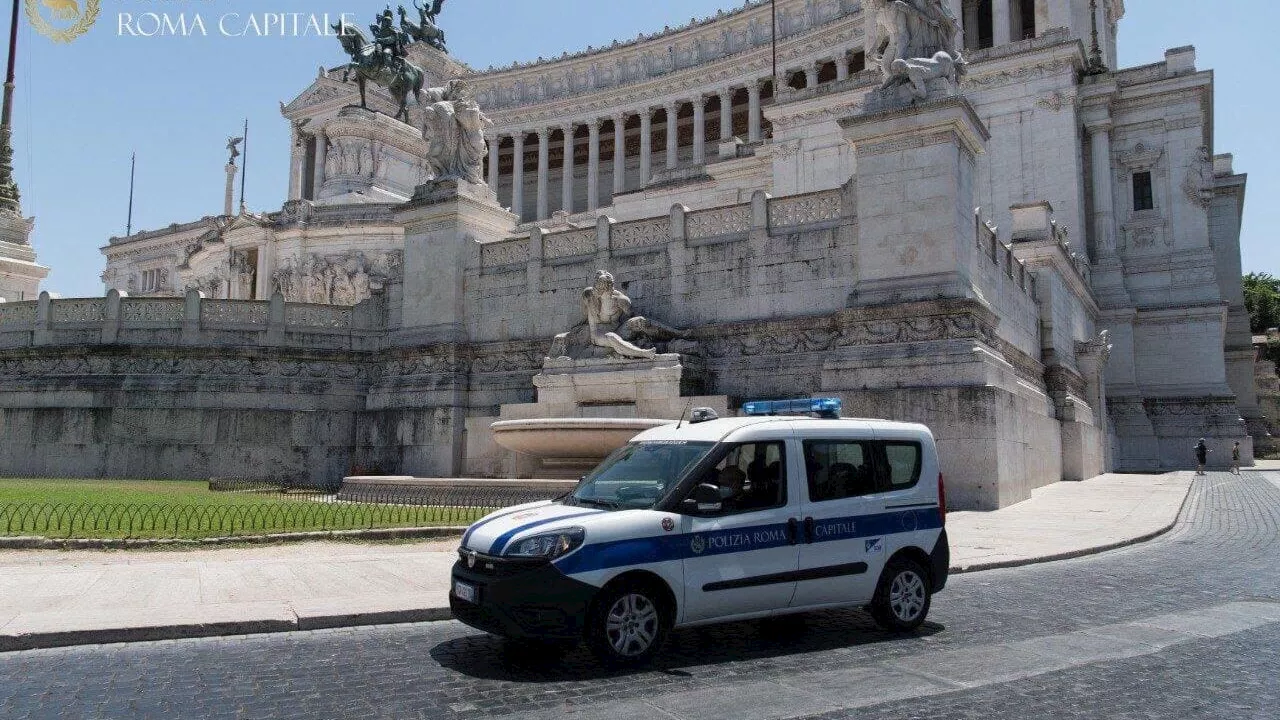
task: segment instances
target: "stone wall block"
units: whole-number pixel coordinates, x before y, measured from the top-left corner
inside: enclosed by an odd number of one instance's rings
[[[597,218],[596,227],[597,254],[596,259],[597,265],[602,268],[610,266],[612,261],[612,228],[615,221],[607,216],[602,215]]]
[[[856,218],[858,214],[857,191],[857,176],[855,175],[842,185],[840,189],[840,217],[848,219]]]
[[[690,252],[687,241],[686,215],[689,209],[685,206],[678,204],[671,208],[671,241],[666,244],[669,270],[670,293],[672,298],[672,304],[677,308],[681,307],[688,292],[688,283],[687,274],[690,264]],[[686,322],[684,317],[675,315],[676,322]]]
[[[197,290],[191,289],[186,292],[182,332],[182,344],[191,345],[199,343],[201,330],[201,308],[202,294]]]
[[[676,204],[671,207],[670,214],[670,240],[684,241],[687,239],[686,218],[689,208],[681,204]]]
[[[101,338],[101,342],[105,344],[114,344],[117,340],[120,328],[121,314],[121,294],[118,290],[113,288],[106,293],[106,301],[105,314]]]
[[[283,344],[286,328],[286,314],[285,299],[278,290],[272,294],[268,311],[268,329],[265,337],[266,344],[273,345]]]
[[[535,227],[530,230],[529,237],[529,257],[526,268],[527,284],[530,294],[535,296],[543,291],[543,279],[544,237],[545,233],[542,228]]]
[[[37,345],[46,344],[50,341],[51,306],[52,302],[50,294],[46,291],[42,291],[38,298],[37,304],[36,321],[33,336],[33,344]]]
[[[752,230],[763,229],[767,230],[768,226],[768,209],[769,201],[771,197],[769,193],[761,190],[756,190],[751,197],[750,204],[751,226]]]

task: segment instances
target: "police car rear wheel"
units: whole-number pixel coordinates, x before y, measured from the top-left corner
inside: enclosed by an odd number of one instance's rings
[[[609,664],[638,664],[650,659],[657,651],[665,638],[667,625],[661,599],[653,590],[642,585],[625,584],[605,591],[596,603],[587,635],[588,644],[599,658]]]
[[[906,558],[897,558],[889,564],[882,575],[871,608],[873,618],[885,629],[901,632],[913,630],[924,622],[931,600],[927,573],[919,563]]]

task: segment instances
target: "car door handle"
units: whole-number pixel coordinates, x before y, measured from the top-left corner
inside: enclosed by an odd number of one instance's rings
[[[805,543],[812,544],[814,537],[814,520],[811,516],[804,519],[804,526],[806,538]]]
[[[786,529],[787,536],[789,543],[793,545],[797,544],[797,532],[799,523],[797,519],[791,518],[787,520]]]

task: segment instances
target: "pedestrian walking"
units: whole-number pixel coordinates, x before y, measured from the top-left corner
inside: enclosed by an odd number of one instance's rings
[[[1238,475],[1240,474],[1240,441],[1235,441],[1233,446],[1232,455],[1232,473]]]
[[[1196,475],[1205,475],[1204,469],[1207,462],[1207,455],[1209,452],[1204,438],[1200,438],[1194,448],[1194,452],[1198,465]]]

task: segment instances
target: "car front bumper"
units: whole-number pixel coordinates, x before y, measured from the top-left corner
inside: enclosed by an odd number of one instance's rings
[[[472,627],[500,636],[514,638],[574,639],[582,637],[587,610],[598,588],[564,575],[551,562],[518,560],[477,555],[475,564],[460,559],[453,567],[449,594],[451,611],[456,619]],[[457,597],[455,590],[458,580],[476,588],[476,603]]]

